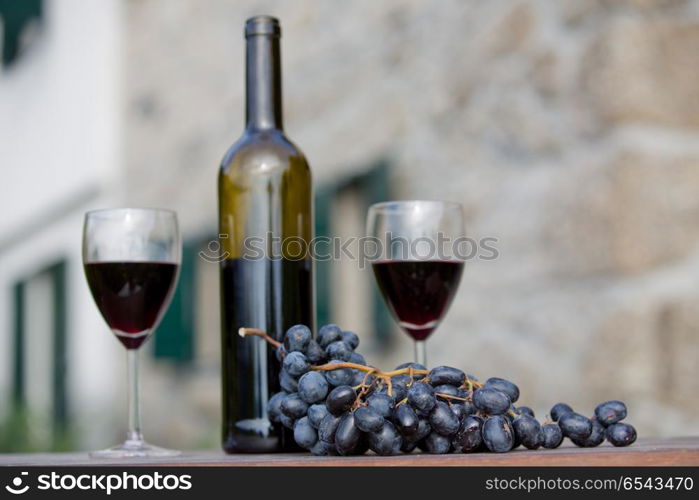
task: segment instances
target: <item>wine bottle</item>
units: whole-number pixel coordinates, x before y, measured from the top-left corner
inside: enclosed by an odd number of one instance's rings
[[[269,397],[279,390],[279,364],[272,352],[261,338],[242,338],[237,334],[240,327],[260,328],[279,341],[290,326],[301,323],[314,327],[313,265],[309,253],[313,230],[311,173],[304,155],[285,135],[282,126],[280,43],[281,30],[277,19],[267,16],[256,16],[246,21],[246,127],[241,137],[224,155],[218,177],[219,201],[219,239],[223,258],[220,265],[222,334],[222,400],[223,420],[222,447],[227,452],[264,452],[297,450],[292,431],[268,420],[266,406]]]

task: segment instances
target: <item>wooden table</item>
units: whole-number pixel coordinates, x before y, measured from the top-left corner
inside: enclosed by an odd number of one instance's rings
[[[106,460],[91,460],[86,453],[8,454],[0,455],[0,466],[50,466],[120,465],[177,466],[699,466],[699,437],[685,438],[640,440],[628,448],[615,448],[606,443],[596,448],[583,449],[570,445],[564,445],[558,449],[530,451],[521,449],[502,454],[487,453],[438,455],[414,454],[389,457],[381,457],[370,454],[358,457],[315,457],[309,454],[228,455],[216,451],[186,452],[177,458],[152,460],[140,459],[126,461]]]

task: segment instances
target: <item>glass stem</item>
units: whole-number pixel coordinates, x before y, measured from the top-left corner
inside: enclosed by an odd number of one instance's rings
[[[138,349],[127,349],[128,375],[128,426],[127,441],[140,443],[144,440],[141,431],[141,426],[139,400],[139,386],[138,363]]]
[[[426,353],[426,341],[415,341],[415,361],[421,364],[427,368]]]

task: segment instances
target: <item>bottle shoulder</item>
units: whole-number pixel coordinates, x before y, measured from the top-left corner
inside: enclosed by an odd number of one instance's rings
[[[221,170],[225,172],[235,168],[243,168],[250,169],[261,168],[268,169],[275,166],[285,166],[290,164],[302,165],[308,168],[307,162],[303,153],[283,132],[278,130],[250,131],[246,130],[240,138],[228,149],[221,162]]]

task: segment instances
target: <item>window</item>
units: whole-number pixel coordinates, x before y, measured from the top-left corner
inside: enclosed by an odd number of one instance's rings
[[[357,262],[351,262],[345,256],[339,261],[316,261],[316,288],[318,325],[335,322],[346,328],[354,328],[361,334],[371,335],[379,347],[387,345],[393,326],[392,321],[375,284],[369,268],[357,271]],[[318,189],[316,200],[316,236],[348,238],[365,235],[366,214],[371,204],[390,199],[389,178],[389,168],[387,162],[379,162],[362,173],[350,176],[336,183]]]
[[[159,359],[167,359],[183,363],[191,361],[194,355],[195,303],[196,292],[195,281],[197,262],[198,243],[188,242],[183,244],[182,259],[178,284],[170,305],[158,328],[157,333],[153,339],[154,344],[153,351],[154,356]]]
[[[0,18],[2,29],[2,65],[7,67],[16,61],[22,53],[24,48],[31,43],[32,34],[36,32],[35,28],[42,18],[43,8],[43,0],[0,0]]]
[[[205,238],[193,238],[183,244],[182,260],[178,284],[171,303],[153,338],[153,356],[159,360],[172,362],[180,366],[186,366],[195,361],[201,367],[218,366],[220,355],[219,309],[219,267],[218,263],[200,258],[200,251],[209,256],[208,243],[217,239],[215,234]]]
[[[13,373],[12,381],[13,413],[10,424],[14,433],[11,443],[5,445],[7,449],[25,449],[39,443],[45,448],[49,442],[54,450],[65,448],[69,422],[66,377],[67,364],[66,355],[67,312],[66,261],[61,260],[30,277],[15,283],[13,296],[14,306]],[[30,426],[33,432],[31,436],[24,431]],[[41,422],[48,425],[34,425]]]

